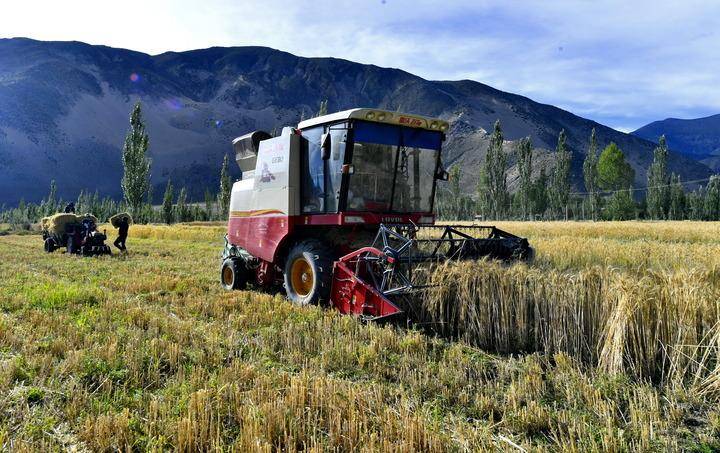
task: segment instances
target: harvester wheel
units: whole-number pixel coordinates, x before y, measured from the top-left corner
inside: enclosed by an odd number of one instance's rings
[[[332,272],[333,254],[331,249],[320,241],[314,240],[301,241],[291,249],[288,255],[284,269],[284,284],[288,299],[295,304],[300,305],[317,304],[329,302],[329,298],[332,280]]]
[[[221,267],[220,277],[223,288],[227,290],[234,290],[245,289],[247,284],[247,274],[245,268],[244,263],[241,259],[233,258],[226,258]]]
[[[55,241],[51,238],[49,237],[45,239],[44,244],[44,248],[45,252],[50,253],[52,253],[56,248]]]

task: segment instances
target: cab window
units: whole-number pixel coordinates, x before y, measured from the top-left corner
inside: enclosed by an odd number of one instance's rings
[[[301,204],[303,213],[307,213],[324,212],[325,207],[324,202],[324,167],[322,159],[322,152],[320,144],[321,137],[323,133],[323,127],[303,130],[302,135],[306,140],[301,148]]]
[[[301,149],[301,208],[303,213],[335,213],[338,209],[342,176],[342,168],[345,157],[345,148],[347,137],[347,123],[326,127],[321,126],[301,131],[306,140],[305,145]],[[323,151],[321,145],[322,138],[324,133],[330,133],[330,151],[327,159],[323,159]]]

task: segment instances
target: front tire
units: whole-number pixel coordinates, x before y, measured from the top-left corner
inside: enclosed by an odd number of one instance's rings
[[[321,304],[329,302],[332,277],[333,254],[331,249],[320,241],[314,240],[305,240],[294,246],[288,254],[284,269],[284,284],[287,296],[290,301],[297,305]]]
[[[221,267],[220,278],[222,287],[227,291],[245,289],[247,285],[247,275],[243,260],[235,258],[226,258]]]

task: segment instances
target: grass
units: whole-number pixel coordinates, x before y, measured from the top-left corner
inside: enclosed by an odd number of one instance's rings
[[[0,450],[253,450],[464,451],[525,449],[555,451],[712,451],[720,448],[720,413],[714,388],[718,388],[717,356],[673,356],[674,376],[658,360],[630,361],[663,344],[718,347],[718,339],[703,334],[716,324],[718,284],[712,255],[720,244],[719,224],[629,222],[604,224],[542,223],[500,225],[528,236],[538,247],[538,263],[507,268],[484,262],[451,267],[438,307],[461,339],[451,341],[400,328],[362,324],[327,309],[294,307],[278,295],[247,291],[224,293],[217,283],[223,225],[132,226],[129,255],[89,259],[44,253],[39,236],[0,236]],[[451,298],[494,318],[447,316]],[[594,316],[604,322],[581,324],[572,316]],[[549,318],[542,336],[532,325]],[[576,241],[556,251],[569,237]],[[611,331],[597,328],[610,324],[617,328]],[[532,299],[534,318],[526,311]]]

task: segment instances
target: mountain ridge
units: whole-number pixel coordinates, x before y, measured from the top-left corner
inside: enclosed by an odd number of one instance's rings
[[[720,113],[704,117],[691,119],[670,118],[652,122],[632,132],[636,136],[654,141],[662,135],[666,136],[668,146],[689,157],[705,164],[715,171],[720,171]]]
[[[592,127],[597,128],[600,145],[615,141],[625,150],[637,173],[636,184],[642,183],[652,157],[653,143],[588,120],[548,104],[540,104],[527,97],[502,91],[473,80],[445,81],[426,80],[401,69],[367,65],[332,57],[302,57],[266,47],[214,47],[181,52],[166,52],[153,56],[135,51],[70,41],[43,42],[25,38],[0,39],[0,203],[16,203],[19,199],[38,200],[46,194],[50,179],[56,179],[61,196],[74,198],[81,189],[98,189],[104,194],[120,196],[120,152],[133,102],[141,100],[148,127],[156,198],[168,177],[178,186],[187,185],[193,198],[200,198],[206,187],[215,188],[222,155],[231,152],[231,139],[256,128],[270,130],[297,123],[301,116],[313,113],[321,99],[328,99],[330,112],[363,106],[441,117],[452,122],[444,154],[445,163],[463,166],[463,184],[471,193],[489,141],[488,133],[496,119],[500,119],[507,139],[514,140],[530,135],[537,150],[537,172],[541,165],[552,166],[552,152],[559,131],[565,128],[573,155],[572,176],[575,187],[582,188],[582,162]],[[672,153],[670,167],[687,179],[699,179],[711,173],[706,166]],[[509,181],[512,188],[518,173],[511,167]],[[514,143],[506,143],[509,152]]]

